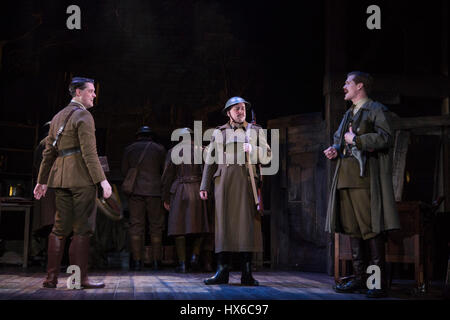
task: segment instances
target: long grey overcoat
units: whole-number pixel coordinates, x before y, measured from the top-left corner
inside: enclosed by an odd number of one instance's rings
[[[214,185],[215,207],[215,252],[225,251],[236,252],[262,252],[262,241],[261,218],[256,208],[247,164],[238,163],[236,158],[243,147],[244,141],[227,139],[227,129],[234,130],[229,123],[217,128],[222,134],[223,139],[221,143],[214,138],[208,148],[208,159],[211,159],[213,152],[218,160],[223,156],[223,163],[216,163],[208,164],[208,160],[204,168],[200,190],[211,191],[211,181]],[[251,153],[258,152],[258,162],[267,163],[271,158],[271,152],[264,135],[258,135],[257,143],[255,143]],[[243,128],[233,131],[243,130],[247,132],[252,127],[257,133],[262,129],[260,126],[244,122]],[[258,184],[259,174],[254,163],[250,165],[255,175],[256,185]],[[233,163],[226,163],[226,159],[234,159]]]
[[[357,135],[356,143],[358,148],[366,152],[370,175],[371,223],[372,232],[377,233],[388,230],[399,229],[400,225],[398,213],[395,202],[392,179],[392,162],[394,134],[390,124],[390,118],[388,109],[380,103],[370,100],[361,107],[361,108],[355,116],[354,123],[359,125],[353,128],[353,132]],[[352,107],[345,113],[338,129],[334,135],[334,143],[333,147],[338,151],[339,155],[329,197],[325,230],[331,233],[335,232],[342,233],[343,231],[340,226],[340,218],[339,193],[337,189],[337,185],[342,152],[344,148],[344,137],[346,124],[346,120],[352,111]]]

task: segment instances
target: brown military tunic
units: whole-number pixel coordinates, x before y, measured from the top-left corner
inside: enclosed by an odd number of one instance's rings
[[[202,178],[202,166],[199,164],[194,164],[194,153],[195,151],[193,143],[184,143],[184,146],[191,149],[191,160],[190,164],[181,164],[175,165],[172,161],[171,156],[173,149],[169,150],[166,161],[166,166],[162,177],[163,185],[163,201],[170,204],[170,208],[168,222],[168,235],[181,235],[203,233],[208,233],[212,231],[209,222],[206,202],[201,200],[199,194],[201,178]],[[180,157],[184,153],[180,151]]]
[[[54,116],[50,125],[49,134],[46,139],[46,144],[38,177],[38,183],[47,185],[55,190],[57,211],[53,231],[57,236],[67,236],[73,231],[75,235],[86,235],[92,233],[95,227],[95,219],[96,207],[95,203],[96,193],[96,184],[106,179],[97,155],[94,120],[90,112],[75,102],[71,102],[68,106],[63,109]],[[78,148],[82,151],[65,156],[59,156],[52,144],[55,140],[58,129],[62,126],[67,116],[74,107],[76,110],[69,119],[63,132],[59,138],[57,145],[58,150],[64,150],[74,148]]]
[[[136,167],[140,157],[147,144],[150,144],[145,152],[145,156],[139,166],[139,172],[136,179],[136,183],[133,191],[129,198],[130,224],[130,235],[143,235],[145,231],[145,218],[148,217],[149,223],[150,234],[157,235],[161,235],[164,228],[164,212],[162,211],[161,194],[162,185],[161,178],[163,172],[166,152],[164,147],[148,138],[139,138],[137,141],[128,146],[125,150],[122,162],[122,174],[125,176],[130,168]]]
[[[226,163],[220,164],[214,163],[210,164],[206,163],[202,178],[200,190],[207,190],[210,194],[212,179],[214,183],[215,209],[215,252],[227,251],[236,252],[262,252],[262,242],[261,221],[260,214],[257,212],[253,196],[248,167],[235,161],[232,163]],[[213,152],[218,153],[218,158],[228,159],[239,158],[239,154],[243,147],[243,141],[230,142],[226,137],[227,129],[233,129],[229,123],[217,128],[222,132],[224,144],[232,145],[230,149],[225,146],[220,146],[221,142],[214,139],[208,147],[208,158],[212,157]],[[259,152],[263,144],[268,152],[265,156],[267,158],[271,157],[270,149],[267,144],[265,137],[257,141],[258,142],[252,152]],[[257,131],[261,130],[261,126],[249,124],[245,122],[244,125],[236,130],[243,130],[247,131],[250,127]],[[250,167],[254,172],[257,181],[259,178],[254,163]],[[266,163],[268,159],[259,159],[263,162]],[[233,154],[233,148],[237,154]]]

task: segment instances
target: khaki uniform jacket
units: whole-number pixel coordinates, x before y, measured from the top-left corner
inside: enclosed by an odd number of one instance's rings
[[[143,196],[155,196],[160,197],[162,187],[161,178],[164,168],[165,159],[166,155],[166,151],[164,147],[148,138],[139,138],[137,141],[126,147],[122,161],[122,173],[125,177],[130,168],[135,168],[143,151],[148,143],[150,143],[146,151],[143,159],[139,166],[139,170],[132,195]]]
[[[353,131],[357,137],[355,140],[357,148],[366,152],[370,175],[370,188],[371,226],[372,232],[377,233],[389,230],[400,228],[399,218],[394,196],[392,177],[392,162],[394,134],[390,124],[390,116],[387,108],[383,105],[375,101],[369,100],[361,108],[354,117],[354,123],[360,123]],[[352,112],[352,107],[345,114],[338,129],[334,135],[334,143],[333,147],[337,150],[339,154],[328,203],[325,231],[332,233],[335,232],[343,232],[340,223],[340,218],[339,193],[337,189],[339,173],[341,161],[340,157],[343,151],[345,141],[344,136],[345,119],[348,118],[348,114]]]
[[[71,102],[69,105],[56,114],[53,118],[50,125],[49,134],[46,139],[46,144],[43,154],[43,159],[40,168],[38,178],[38,183],[43,184],[48,184],[48,187],[57,188],[65,188],[82,187],[96,184],[106,179],[97,154],[94,120],[90,112],[79,107],[79,104]],[[77,153],[63,157],[58,157],[55,149],[52,145],[55,139],[57,131],[63,124],[67,116],[73,108],[78,108],[71,116],[67,123],[63,132],[60,136],[57,145],[58,150],[80,147],[82,153]]]
[[[214,184],[215,210],[215,252],[227,251],[236,252],[262,252],[262,240],[261,221],[260,214],[257,212],[252,192],[249,171],[245,164],[208,164],[208,160],[212,155],[213,151],[217,153],[220,148],[217,141],[214,138],[208,148],[207,162],[203,172],[200,190],[206,190],[210,194],[212,179]],[[258,139],[256,150],[252,150],[252,154],[261,150],[261,145],[265,147],[267,151],[264,159],[259,158],[260,162],[267,163],[271,157],[271,151],[264,136],[262,139]],[[217,128],[222,132],[223,137],[223,141],[226,141],[226,129],[231,129],[231,125],[228,123]],[[262,128],[260,126],[244,123],[245,128],[251,127],[259,132]],[[257,181],[259,178],[255,164],[251,164],[251,168],[254,172]],[[235,142],[236,150],[242,150],[242,142]],[[230,150],[223,147],[222,150],[224,160],[227,156],[224,154]]]
[[[172,162],[171,154],[174,149],[170,149],[167,156],[165,169],[162,177],[163,189],[163,201],[171,204],[168,219],[168,235],[180,235],[212,232],[212,226],[210,226],[209,218],[207,208],[207,202],[202,200],[199,195],[200,184],[202,176],[202,165],[198,164],[194,164],[194,143],[184,143],[183,146],[191,149],[191,164],[183,163],[176,165]],[[180,155],[184,154],[181,150]]]

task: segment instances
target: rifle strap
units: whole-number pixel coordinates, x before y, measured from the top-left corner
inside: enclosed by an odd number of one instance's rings
[[[57,151],[58,147],[57,149],[57,143],[58,141],[60,136],[64,130],[66,125],[67,125],[69,119],[76,110],[80,109],[82,108],[76,107],[72,109],[65,119],[62,126],[58,129],[55,139],[52,145],[54,146]]]

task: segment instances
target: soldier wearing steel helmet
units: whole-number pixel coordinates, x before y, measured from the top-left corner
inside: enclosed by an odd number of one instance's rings
[[[228,122],[216,128],[216,132],[208,148],[208,153],[200,188],[200,197],[204,200],[208,199],[212,180],[214,184],[215,212],[215,250],[217,254],[217,273],[212,277],[203,281],[207,285],[228,283],[232,252],[240,252],[242,273],[241,278],[241,285],[257,286],[259,282],[253,278],[251,264],[253,252],[262,252],[262,242],[261,219],[255,204],[250,177],[254,176],[257,184],[259,177],[255,164],[242,163],[235,161],[241,155],[258,155],[258,162],[267,163],[271,158],[270,149],[263,134],[258,135],[257,141],[252,141],[245,139],[234,138],[230,139],[229,135],[242,133],[245,137],[253,131],[259,133],[262,129],[259,125],[248,123],[246,119],[246,111],[251,106],[249,102],[240,97],[232,97],[226,103],[222,113],[228,117]],[[222,154],[227,161],[223,162],[219,161],[212,163],[208,161],[212,156],[213,152]],[[260,151],[266,149],[266,153]],[[215,159],[221,159],[220,155]],[[228,159],[232,159],[231,163]]]
[[[164,147],[153,140],[153,133],[149,126],[143,126],[136,132],[137,140],[126,148],[124,154],[122,162],[122,173],[125,177],[129,169],[137,167],[140,158],[143,152],[145,152],[140,164],[133,191],[129,196],[128,204],[130,216],[130,227],[129,232],[130,236],[131,262],[132,269],[137,270],[141,270],[143,266],[143,253],[145,238],[145,229],[146,217],[149,222],[149,230],[152,248],[153,264],[153,269],[159,269],[161,261],[162,235],[165,220],[161,200],[161,176],[163,172],[166,151]]]

